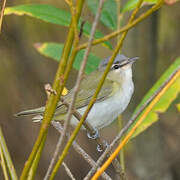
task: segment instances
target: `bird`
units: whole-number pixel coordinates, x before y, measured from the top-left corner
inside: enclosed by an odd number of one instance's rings
[[[139,58],[137,57],[129,58],[122,54],[118,54],[115,59],[108,73],[101,90],[98,96],[94,105],[87,116],[86,121],[94,128],[98,130],[103,128],[111,124],[127,107],[134,91],[134,85],[132,77],[132,64]],[[111,57],[111,55],[100,62],[98,69],[90,74],[85,76],[82,81],[79,89],[75,103],[75,108],[82,116],[86,109],[87,106],[96,90],[98,84],[109,61]],[[17,116],[36,115],[32,119],[37,122],[42,120],[45,107],[39,107],[41,108],[32,109],[23,111],[16,114]],[[55,113],[52,120],[59,121],[63,122],[66,118],[68,109],[62,101],[60,101],[57,106]],[[74,88],[72,88],[67,95],[63,96],[64,101],[70,104],[73,96]],[[70,124],[74,126],[77,125],[78,121],[73,115],[70,122]]]

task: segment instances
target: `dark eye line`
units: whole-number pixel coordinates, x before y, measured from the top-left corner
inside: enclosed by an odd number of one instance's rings
[[[125,63],[118,66],[121,67],[122,67],[130,63],[128,62]]]
[[[111,69],[118,69],[128,64],[128,62],[127,62],[123,64],[114,64]]]

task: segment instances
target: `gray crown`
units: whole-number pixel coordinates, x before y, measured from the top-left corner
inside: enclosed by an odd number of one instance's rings
[[[129,58],[122,54],[118,54],[115,59],[114,62],[114,64],[119,63],[124,60],[129,59]],[[101,61],[101,63],[99,65],[99,69],[102,68],[106,67],[111,57],[110,55],[109,57],[108,57]]]

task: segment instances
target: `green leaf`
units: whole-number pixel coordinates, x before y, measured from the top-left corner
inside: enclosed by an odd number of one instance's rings
[[[39,53],[47,57],[49,57],[57,61],[61,60],[60,59],[63,48],[63,44],[53,43],[39,43],[35,44],[35,47]],[[100,58],[91,53],[89,55],[85,71],[88,74],[96,70],[97,69],[99,64],[101,60]],[[75,69],[79,70],[82,60],[85,50],[80,50],[77,55],[74,63],[73,66]]]
[[[171,85],[167,90],[161,97],[157,103],[156,103],[140,125],[136,130],[132,137],[134,137],[138,135],[145,130],[159,119],[158,114],[161,113],[165,112],[173,101],[176,99],[180,91],[180,76],[177,77],[177,78]],[[174,72],[178,69],[180,70],[180,56],[165,72],[161,77],[154,85],[145,96],[134,112],[134,114],[139,111],[140,107],[144,105],[147,100],[159,89]],[[148,104],[147,106],[144,110],[138,117],[130,129],[132,128],[143,114],[143,112],[148,108]]]
[[[103,7],[101,15],[100,20],[104,25],[113,30],[115,30],[117,26],[117,15],[116,4],[115,0],[106,0]],[[94,15],[95,15],[98,7],[99,1],[100,0],[88,0],[87,3],[88,1],[88,6],[90,10],[91,10]]]
[[[70,13],[66,11],[55,7],[50,5],[40,4],[29,4],[27,5],[22,5],[10,7],[7,7],[5,10],[4,15],[9,15],[13,14],[18,15],[20,16],[25,15],[39,19],[49,23],[51,23],[68,27],[70,23],[71,19],[71,15]],[[86,21],[83,31],[86,36],[89,36],[91,28],[91,25],[87,22]],[[97,30],[95,34],[95,39],[103,37],[103,34],[99,31]],[[111,49],[112,49],[112,47],[109,41],[107,41],[102,44]],[[81,19],[80,21],[78,26],[80,29]]]
[[[123,7],[121,11],[122,13],[126,13],[125,12],[133,10],[136,6],[139,0],[128,0],[127,2]],[[157,0],[144,0],[143,6],[144,5],[148,5],[157,3]]]

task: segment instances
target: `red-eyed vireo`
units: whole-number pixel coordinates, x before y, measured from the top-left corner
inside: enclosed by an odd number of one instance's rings
[[[115,59],[113,64],[109,72],[102,88],[93,107],[89,113],[86,120],[95,128],[100,129],[108,125],[114,121],[117,117],[120,114],[124,111],[129,103],[134,90],[134,86],[132,78],[132,65],[134,61],[138,59],[137,57],[133,58],[129,58],[123,55],[118,54]],[[75,105],[76,110],[82,115],[86,109],[88,104],[90,101],[97,87],[97,85],[102,76],[110,58],[110,56],[101,62],[97,71],[94,72],[84,78],[81,83],[79,92],[78,93]],[[39,108],[20,112],[16,114],[17,116],[26,115],[37,115],[32,119],[35,121],[41,121],[43,117],[44,107]],[[61,121],[66,120],[67,111],[67,107],[61,102],[59,102],[53,118],[55,120]],[[71,103],[73,91],[72,88],[67,95],[63,96],[64,102]],[[71,125],[77,125],[78,120],[73,116],[71,120]]]

